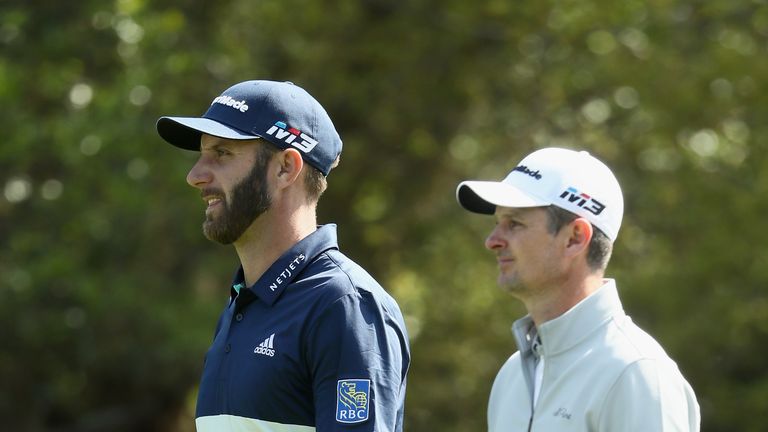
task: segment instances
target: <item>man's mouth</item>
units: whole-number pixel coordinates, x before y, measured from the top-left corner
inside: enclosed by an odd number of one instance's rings
[[[206,212],[219,205],[223,203],[224,200],[222,196],[209,195],[203,197],[203,201],[207,204]]]

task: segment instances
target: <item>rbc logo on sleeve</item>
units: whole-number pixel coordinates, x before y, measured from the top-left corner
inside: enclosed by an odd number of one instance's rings
[[[336,421],[343,423],[359,423],[367,420],[369,416],[370,388],[370,380],[364,379],[348,379],[344,380],[339,380],[337,386],[337,398]]]

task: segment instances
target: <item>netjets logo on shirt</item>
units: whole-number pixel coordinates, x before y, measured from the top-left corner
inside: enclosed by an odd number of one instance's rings
[[[273,344],[275,335],[274,333],[267,338],[254,349],[254,353],[272,357],[275,355],[275,352]]]
[[[275,137],[280,140],[295,147],[304,152],[308,153],[318,144],[317,140],[295,128],[289,126],[285,123],[281,121],[277,121],[274,125],[267,130],[266,134]]]
[[[245,100],[238,101],[229,96],[219,96],[214,99],[211,105],[216,104],[221,104],[238,110],[244,114],[249,108]]]
[[[299,264],[306,260],[306,256],[303,254],[299,254],[290,262],[280,275],[276,278],[274,282],[269,285],[270,290],[274,292],[277,288],[283,284],[287,279],[293,275],[293,271],[297,269]]]

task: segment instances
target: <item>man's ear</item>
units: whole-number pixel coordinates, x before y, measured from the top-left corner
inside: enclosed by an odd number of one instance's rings
[[[575,256],[582,253],[586,253],[587,250],[594,232],[591,223],[584,218],[578,217],[565,227],[568,235],[566,249],[567,255]]]
[[[277,180],[278,186],[282,188],[287,187],[293,184],[299,176],[303,168],[303,160],[300,153],[295,148],[290,148],[278,152],[275,156],[278,166]]]

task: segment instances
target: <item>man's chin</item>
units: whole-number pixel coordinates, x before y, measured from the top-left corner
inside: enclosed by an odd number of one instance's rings
[[[497,279],[497,283],[500,289],[506,292],[511,293],[515,293],[521,290],[522,288],[520,285],[518,280],[516,279],[501,276]]]
[[[228,245],[232,243],[238,239],[230,233],[225,232],[217,227],[211,221],[206,221],[203,225],[203,233],[206,238],[211,241],[216,242],[223,245]]]

